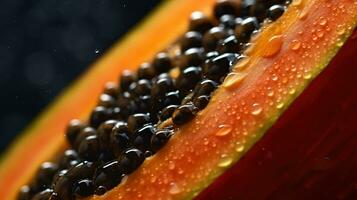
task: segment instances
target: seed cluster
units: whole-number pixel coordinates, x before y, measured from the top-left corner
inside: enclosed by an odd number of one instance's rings
[[[100,195],[118,185],[124,177],[136,170],[144,161],[162,148],[174,133],[174,127],[184,124],[194,118],[197,112],[205,108],[209,102],[212,93],[222,82],[236,62],[243,57],[242,52],[248,46],[252,34],[258,32],[263,21],[274,21],[281,16],[290,2],[283,0],[248,0],[244,1],[234,0],[218,0],[213,9],[214,18],[197,11],[191,14],[188,30],[175,45],[180,50],[173,55],[168,51],[163,51],[157,54],[151,62],[146,62],[140,65],[136,72],[124,71],[120,76],[118,84],[110,82],[105,85],[103,93],[99,97],[97,106],[93,110],[86,124],[76,119],[69,122],[66,132],[66,137],[70,148],[64,151],[56,162],[44,162],[31,182],[21,188],[18,196],[18,200],[37,199],[59,199],[64,200],[85,197],[94,194]]]

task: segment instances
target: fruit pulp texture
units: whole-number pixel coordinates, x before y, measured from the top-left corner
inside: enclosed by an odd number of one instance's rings
[[[357,199],[357,122],[357,92],[356,88],[357,72],[357,59],[355,54],[357,50],[357,32],[356,30],[326,69],[313,81],[269,130],[261,140],[256,143],[254,147],[245,154],[238,163],[228,170],[198,196],[196,200],[231,199],[351,199]]]

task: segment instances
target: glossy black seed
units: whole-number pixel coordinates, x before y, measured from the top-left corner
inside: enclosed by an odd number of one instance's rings
[[[179,91],[180,90],[176,90],[176,91],[169,92],[165,94],[165,97],[163,101],[162,100],[162,104],[163,106],[174,105],[179,105],[181,101],[181,95]]]
[[[49,162],[46,162],[42,163],[38,171],[37,172],[35,179],[31,187],[35,191],[41,191],[51,186],[53,178],[59,168],[57,164],[55,163]]]
[[[129,91],[133,92],[131,93],[137,96],[141,96],[150,94],[151,90],[151,82],[149,80],[145,79],[141,79],[136,82],[132,83],[129,88]]]
[[[128,149],[120,156],[119,160],[119,164],[122,168],[124,174],[129,174],[133,172],[135,170],[142,164],[145,159],[145,157],[142,151],[138,149],[134,148],[129,148],[131,149]]]
[[[130,84],[136,80],[136,76],[135,75],[132,71],[126,70],[125,69],[122,73],[122,74],[119,81],[120,85],[120,89],[123,91],[127,91],[129,87]]]
[[[115,156],[119,156],[126,148],[128,148],[131,143],[131,140],[128,134],[128,128],[126,123],[121,121],[119,121],[114,127],[110,135],[110,146]]]
[[[21,187],[17,196],[17,200],[30,200],[33,194],[32,195],[31,189],[29,185],[25,185]]]
[[[100,144],[100,148],[103,150],[106,149],[108,144],[109,144],[110,140],[110,135],[113,129],[113,127],[119,122],[116,120],[107,120],[98,127],[97,132],[98,139]]]
[[[137,109],[137,108],[134,101],[134,97],[128,92],[124,92],[120,94],[119,94],[117,102],[120,108],[121,115],[123,118],[127,118],[130,115],[134,113]]]
[[[130,116],[129,117],[127,123],[129,133],[135,133],[136,131],[137,130],[142,127],[146,124],[150,123],[150,116],[148,114],[144,113],[137,113]]]
[[[198,82],[202,79],[201,78],[202,71],[200,67],[189,67],[185,69],[181,72],[181,73],[177,79],[176,83],[176,87],[184,94],[188,93],[188,92],[194,88],[197,83]]]
[[[82,129],[78,135],[74,143],[74,148],[77,149],[78,149],[79,146],[82,141],[87,137],[92,135],[96,135],[97,133],[95,129],[91,127],[86,127]]]
[[[172,67],[172,63],[171,59],[168,54],[164,52],[159,52],[155,57],[152,63],[153,68],[154,68],[156,73],[158,74],[163,73],[169,71]]]
[[[224,27],[222,28],[230,29],[234,29],[236,25],[236,23],[235,16],[226,14],[224,15],[222,15],[219,20],[220,22],[220,26]]]
[[[51,196],[53,192],[53,190],[51,189],[46,189],[42,191],[33,196],[31,200],[48,200]]]
[[[54,192],[57,194],[57,198],[61,200],[70,200],[74,199],[73,191],[75,183],[83,179],[91,179],[93,175],[95,170],[95,166],[93,162],[84,161],[69,169],[68,172],[64,175],[59,177],[56,182],[53,188],[54,188]]]
[[[169,77],[163,77],[161,78],[160,78],[154,82],[151,91],[151,97],[154,99],[159,98],[163,96],[168,92],[174,90],[174,85],[172,79]]]
[[[181,40],[181,52],[183,52],[191,48],[192,48],[196,47],[197,48],[202,46],[202,34],[198,32],[194,31],[190,31],[186,33],[185,33],[182,39]]]
[[[170,138],[173,133],[171,130],[161,130],[157,132],[151,137],[151,149],[155,152],[156,152],[164,146]]]
[[[95,194],[98,195],[102,195],[106,193],[108,189],[103,186],[100,186],[95,189]]]
[[[186,50],[182,56],[181,58],[181,62],[180,66],[182,69],[186,68],[190,66],[197,66],[201,65],[204,61],[204,50],[201,48],[191,48],[187,50]]]
[[[219,40],[224,39],[228,35],[227,31],[223,28],[218,26],[219,27],[214,27],[209,30],[209,31],[204,34],[203,41],[203,46],[205,50],[207,52],[215,50],[217,46]]]
[[[102,106],[99,106],[95,107],[90,116],[90,125],[95,128],[97,128],[100,124],[109,119],[110,115],[109,114],[108,109]]]
[[[238,53],[242,49],[242,45],[234,35],[232,35],[220,41],[217,48],[217,51],[222,54],[225,53]]]
[[[204,73],[206,77],[215,81],[219,82],[223,81],[221,79],[225,77],[238,58],[238,54],[228,53],[226,53],[207,61],[206,62],[203,69],[204,69]]]
[[[71,166],[71,162],[76,160],[80,160],[79,159],[78,153],[75,150],[71,149],[66,149],[68,150],[65,150],[59,161],[59,165],[61,169],[69,168]]]
[[[68,171],[68,169],[62,169],[64,170],[59,170],[54,176],[52,182],[52,186],[54,186],[61,177],[66,175]],[[71,168],[78,164],[78,163],[72,166],[69,167]]]
[[[98,105],[98,106],[102,106],[106,108],[112,107],[116,105],[116,103],[115,98],[107,94],[101,94],[99,98]]]
[[[87,136],[80,144],[78,148],[78,152],[79,156],[85,160],[92,161],[96,161],[100,154],[100,146],[99,141],[96,135],[90,135],[92,136]]]
[[[149,63],[145,62],[140,65],[138,69],[137,74],[138,79],[152,79],[155,75],[156,73],[154,67]]]
[[[203,80],[197,84],[194,90],[194,98],[198,97],[199,96],[205,95],[209,96],[211,93],[212,92],[217,88],[218,84],[218,83],[214,81],[209,79],[204,79],[206,80]]]
[[[106,163],[97,168],[97,169],[94,176],[94,184],[96,188],[100,187],[101,186],[105,188],[107,190],[109,190],[116,186],[121,182],[122,176],[121,168],[118,161],[117,160],[113,160]]]
[[[152,136],[155,132],[155,130],[153,126],[151,125],[147,125],[142,128],[136,131],[135,136],[133,140],[133,144],[135,148],[142,150],[142,152],[146,152],[145,151],[150,149],[150,141]]]
[[[208,60],[216,57],[220,55],[219,52],[215,51],[211,51],[207,53],[206,56],[206,60]]]
[[[207,31],[214,26],[212,20],[207,17],[206,15],[201,12],[196,11],[191,14],[189,24],[189,30],[192,31],[196,31],[202,33],[200,34],[204,34]]]
[[[107,162],[112,160],[116,158],[116,156],[112,150],[111,146],[110,145],[110,141],[107,145],[106,149],[102,150],[98,158],[97,163],[99,165]]]
[[[205,95],[200,95],[202,96],[199,96],[196,98],[195,99],[193,102],[195,106],[196,107],[200,110],[204,109],[207,105],[209,102],[210,97]]]
[[[67,174],[64,176],[69,178],[73,181],[77,181],[83,179],[90,179],[94,173],[96,165],[95,164],[95,163],[87,161],[84,161],[80,163],[68,170]]]
[[[161,111],[161,112],[159,117],[160,121],[164,121],[170,118],[171,118],[171,117],[173,113],[176,109],[179,106],[177,105],[170,105],[166,107]]]
[[[181,125],[189,121],[194,118],[196,110],[195,106],[192,104],[186,104],[177,108],[174,112],[172,116],[172,120],[174,124],[179,125]]]
[[[72,200],[74,199],[73,192],[73,182],[71,178],[65,175],[66,176],[60,176],[56,181],[54,187],[53,185],[53,189],[56,194],[56,199],[65,200]]]
[[[235,35],[240,42],[248,42],[250,39],[250,37],[253,32],[254,31],[259,29],[259,23],[255,17],[249,17],[245,19],[244,19],[240,25],[237,25],[236,29],[235,27]]]
[[[80,198],[87,197],[93,194],[94,194],[94,189],[93,182],[91,180],[85,179],[83,180],[81,180],[76,183],[74,189],[74,194],[76,198]]]
[[[249,15],[252,16],[256,17],[259,22],[261,22],[265,19],[267,18],[267,6],[268,6],[266,2],[264,1],[260,1],[262,2],[257,2],[250,7],[249,10]]]
[[[274,5],[270,7],[268,11],[268,15],[270,19],[274,21],[278,19],[285,11],[285,10],[284,6],[280,5]]]
[[[66,131],[66,137],[69,144],[73,146],[75,142],[78,135],[84,127],[84,125],[81,121],[77,119],[73,119],[68,123]]]
[[[218,0],[213,9],[214,14],[216,18],[216,19],[220,19],[220,17],[226,14],[232,15],[235,16],[240,16],[241,14],[242,6],[242,2],[239,0]]]
[[[107,94],[113,97],[113,98],[117,98],[119,91],[118,85],[116,83],[112,82],[107,82],[104,87],[103,93],[106,94]]]
[[[138,111],[143,112],[150,112],[150,110],[151,96],[149,95],[144,95],[142,96],[138,96],[140,97],[135,100],[135,101]]]

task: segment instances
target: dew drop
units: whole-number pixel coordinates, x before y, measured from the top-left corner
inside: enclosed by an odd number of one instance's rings
[[[308,14],[308,9],[305,9],[299,14],[298,18],[301,20],[305,20],[307,18]]]
[[[282,109],[284,107],[284,103],[282,102],[281,102],[277,104],[276,108],[278,109]]]
[[[221,160],[218,165],[218,166],[223,168],[227,167],[231,165],[233,161],[230,157],[227,156],[229,155],[224,154],[221,156]]]
[[[300,49],[301,45],[301,42],[297,40],[293,40],[290,47],[291,47],[292,50],[296,50]]]
[[[296,92],[295,88],[291,88],[289,91],[289,94],[295,94]]]
[[[273,74],[271,79],[274,81],[277,81],[278,80],[278,76],[275,74]]]
[[[235,149],[237,152],[243,152],[245,148],[245,146],[239,143],[237,143],[237,145]]]
[[[344,35],[346,33],[346,29],[342,26],[344,25],[338,25],[337,28],[337,34],[340,35]]]
[[[283,43],[283,36],[281,35],[276,35],[269,39],[267,46],[269,46],[269,48],[265,49],[265,50],[262,54],[263,57],[270,57],[276,55],[281,50]]]
[[[252,115],[256,115],[256,116],[260,114],[262,111],[263,110],[261,106],[257,103],[255,103],[254,105],[253,103],[253,108],[251,113]]]
[[[308,80],[312,78],[312,74],[311,73],[308,73],[304,74],[303,78],[304,76],[304,79]]]
[[[170,183],[170,187],[169,192],[171,194],[178,194],[182,191],[181,190],[176,183]]]
[[[296,6],[300,6],[302,4],[302,0],[296,0],[294,1],[293,1],[292,5]]]
[[[327,24],[327,20],[324,18],[322,18],[319,23],[321,26],[325,26]]]
[[[235,67],[235,68],[239,70],[243,70],[248,66],[250,62],[250,58],[248,57],[245,58],[239,61]]]
[[[231,73],[229,74],[228,74],[223,84],[223,87],[228,89],[232,89],[238,87],[243,80],[244,80],[247,75],[247,73]]]
[[[169,169],[171,170],[175,169],[175,164],[171,161],[169,161]]]
[[[219,137],[224,136],[225,136],[231,133],[233,129],[231,125],[221,125],[217,128],[219,128],[218,132],[216,132],[216,136],[221,136]]]

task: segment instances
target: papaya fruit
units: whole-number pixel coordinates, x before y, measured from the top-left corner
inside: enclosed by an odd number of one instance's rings
[[[354,55],[357,49],[356,33],[352,34],[357,24],[357,2],[353,0],[315,0],[269,1],[209,0],[197,1],[182,0],[166,2],[146,21],[101,59],[77,82],[60,97],[13,145],[1,158],[0,173],[0,198],[5,199],[71,199],[75,198],[104,199],[350,199],[356,198],[357,161],[355,146],[357,142],[356,110],[357,92],[354,87],[357,74],[357,60]],[[105,82],[115,80],[120,73],[119,83],[109,83],[102,89]],[[138,66],[136,73],[126,70],[133,69]]]

